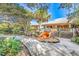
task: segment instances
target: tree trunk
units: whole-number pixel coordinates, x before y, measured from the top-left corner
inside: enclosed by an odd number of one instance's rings
[[[31,32],[29,32],[30,25],[30,21],[28,19],[27,24],[25,30],[25,35],[27,35]]]
[[[75,29],[74,27],[73,29],[73,37],[75,37],[76,36]]]

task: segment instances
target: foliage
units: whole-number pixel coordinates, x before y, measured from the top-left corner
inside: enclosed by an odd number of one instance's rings
[[[22,43],[18,40],[13,37],[14,38],[9,38],[3,39],[1,40],[0,38],[0,55],[4,56],[7,55],[12,56],[13,55],[17,55],[17,53],[21,51],[22,47]]]
[[[69,20],[72,20],[74,18],[79,19],[79,4],[73,3],[61,3],[59,7],[59,9],[63,8],[61,9],[66,9],[68,11],[67,16]],[[79,22],[77,22],[79,20],[76,20],[75,24],[76,22],[78,24]]]
[[[19,24],[15,24],[15,23],[11,25],[12,24],[5,23],[1,23],[0,26],[0,34],[13,34],[11,33],[16,34],[24,34],[24,31],[21,25]]]
[[[74,37],[72,41],[77,42],[75,43],[79,44],[79,37],[77,36],[75,37]]]
[[[6,23],[1,23],[0,26],[0,33],[12,33],[11,29],[10,24]]]
[[[68,9],[72,7],[72,3],[61,3],[59,7],[60,8]]]
[[[12,30],[13,34],[25,34],[23,33],[24,31],[22,27],[23,26],[21,26],[18,24],[14,24]]]
[[[47,20],[49,19],[51,15],[49,14],[48,13],[48,9],[50,5],[48,2],[48,4],[46,3],[27,3],[26,6],[29,7],[29,8],[34,10],[34,14],[33,12],[34,16],[33,14],[34,18],[34,20],[35,18],[37,22],[40,23],[45,21],[49,21]]]
[[[35,11],[34,16],[34,17],[37,21],[37,22],[41,23],[40,22],[48,21],[49,17],[50,19],[50,14],[48,14],[48,11],[43,9],[39,9]]]
[[[48,15],[48,10],[49,4],[41,3],[34,3],[36,4],[30,3],[26,3],[28,4],[24,5],[30,8],[34,8],[35,11],[33,13],[33,9],[32,11],[30,11],[27,9],[26,9],[22,6],[18,4],[12,3],[13,4],[9,3],[3,4],[4,3],[0,4],[0,13],[1,11],[2,15],[8,15],[6,17],[4,16],[5,20],[8,20],[9,22],[9,18],[13,16],[14,18],[15,16],[15,22],[19,24],[20,24],[20,27],[21,25],[24,30],[25,35],[30,25],[30,21],[33,19],[36,19],[39,23],[42,22],[47,21],[50,17],[49,13]],[[11,29],[13,31],[15,32],[13,33],[20,32],[18,31],[22,28],[18,27],[17,28],[17,24],[13,29],[9,28],[5,28],[9,30],[6,31],[9,31]]]
[[[48,3],[27,3],[26,6],[33,10],[34,9],[42,9],[47,10],[48,9],[50,4]]]
[[[36,28],[32,26],[31,25],[28,29],[28,31],[32,31],[37,29]]]
[[[33,15],[32,12],[27,9],[24,9],[24,7],[19,5],[19,4],[12,3],[12,4],[11,3],[6,3],[5,5],[4,3],[0,4],[0,11],[2,13],[2,17],[4,14],[5,20],[8,20],[8,22],[10,17],[12,17],[12,16],[15,17],[15,22],[19,23],[18,22],[21,22],[22,25],[25,26],[23,27],[24,29],[27,30],[26,28],[24,28],[24,27],[27,27],[27,23],[29,27],[29,24],[31,20],[33,19]],[[5,15],[7,15],[7,17],[5,17]],[[7,19],[8,18],[8,19]],[[20,19],[21,18],[21,19]]]

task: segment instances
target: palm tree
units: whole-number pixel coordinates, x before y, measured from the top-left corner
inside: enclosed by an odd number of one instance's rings
[[[41,30],[41,23],[47,21],[48,21],[49,17],[50,19],[50,14],[48,14],[47,10],[41,9],[37,9],[34,14],[34,17],[36,20],[40,25],[39,29]]]
[[[48,21],[48,20],[50,17],[50,16],[47,11],[48,10],[39,9],[37,10],[36,10],[34,14],[34,18],[36,19],[38,23]]]
[[[36,21],[38,22],[40,22],[43,21],[41,22],[46,21],[50,18],[50,15],[48,13],[48,9],[50,4],[44,3],[28,3],[26,4],[27,6],[28,7],[35,10],[34,13],[34,19],[38,20]]]
[[[50,14],[48,14],[48,9],[50,5],[51,4],[43,3],[27,3],[29,4],[25,4],[31,9],[34,10],[34,14],[33,12],[34,16],[34,18],[39,24],[40,22],[40,26],[41,28],[41,23],[47,21],[48,21],[49,17],[50,19]]]

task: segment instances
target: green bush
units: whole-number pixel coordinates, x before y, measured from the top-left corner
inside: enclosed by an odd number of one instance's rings
[[[24,34],[23,29],[19,24],[14,24],[12,30],[13,34]]]
[[[35,28],[31,26],[27,28],[28,31],[32,31],[36,29]]]
[[[0,34],[24,34],[22,26],[18,24],[11,24],[11,25],[7,23],[1,23],[0,26]]]
[[[17,53],[21,51],[22,47],[22,43],[18,40],[13,37],[14,38],[9,38],[3,39],[1,40],[0,38],[0,55],[5,56],[6,55],[11,56],[19,54]]]
[[[14,34],[18,34],[20,31],[20,27],[14,27],[12,30]]]
[[[0,26],[0,33],[3,34],[8,33],[12,33],[11,27],[12,26],[7,23],[1,23]]]
[[[73,38],[73,41],[77,43],[78,45],[79,43],[79,37],[77,36]]]

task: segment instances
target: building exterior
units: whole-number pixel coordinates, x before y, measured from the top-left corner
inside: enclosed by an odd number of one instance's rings
[[[45,22],[41,24],[41,25],[45,28],[49,28],[54,29],[60,28],[62,30],[69,30],[70,27],[71,29],[71,23],[69,23],[67,18],[59,18],[57,19],[53,20],[55,21]],[[38,28],[40,25],[40,24],[34,24],[36,25],[32,25]]]

